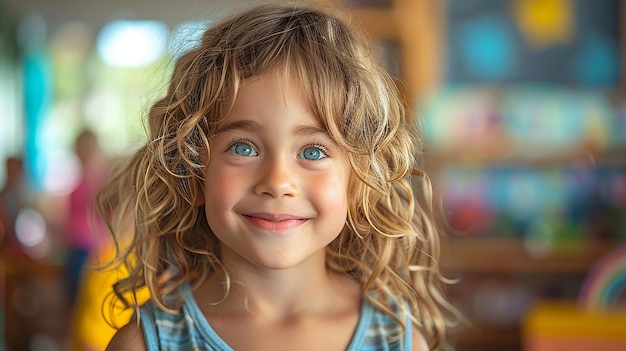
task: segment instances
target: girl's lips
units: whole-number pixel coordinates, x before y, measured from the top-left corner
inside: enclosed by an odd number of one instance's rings
[[[301,225],[309,219],[296,216],[283,214],[276,214],[260,213],[258,214],[246,214],[242,216],[252,225],[259,228],[270,231],[282,231],[292,229]]]

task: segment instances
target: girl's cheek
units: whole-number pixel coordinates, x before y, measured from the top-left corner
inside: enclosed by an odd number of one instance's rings
[[[319,176],[312,178],[309,183],[313,185],[312,193],[319,194],[319,198],[323,198],[330,202],[339,204],[345,202],[348,194],[348,185],[349,181],[348,177],[342,174],[332,174],[334,175]]]

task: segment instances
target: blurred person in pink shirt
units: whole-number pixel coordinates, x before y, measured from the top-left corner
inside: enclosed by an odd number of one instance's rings
[[[108,161],[100,146],[96,135],[93,131],[86,129],[77,136],[74,147],[82,168],[82,173],[76,187],[69,196],[69,205],[67,237],[68,252],[67,259],[67,274],[68,292],[70,301],[74,302],[79,284],[81,273],[88,257],[94,249],[103,244],[107,236],[103,223],[98,216],[94,204],[95,196],[106,178]]]

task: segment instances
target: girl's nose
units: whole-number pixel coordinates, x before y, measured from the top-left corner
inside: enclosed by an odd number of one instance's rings
[[[286,158],[272,157],[263,162],[263,166],[259,170],[258,181],[255,186],[254,190],[257,195],[268,195],[274,198],[279,198],[283,196],[291,196],[295,195],[297,190],[296,183],[296,172],[293,165]]]

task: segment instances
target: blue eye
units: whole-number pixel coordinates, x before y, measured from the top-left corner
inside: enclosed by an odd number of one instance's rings
[[[298,155],[299,158],[302,158],[308,160],[320,160],[327,157],[327,155],[320,147],[314,146],[311,146],[304,148]]]
[[[257,156],[258,152],[254,149],[254,147],[249,144],[245,142],[237,142],[228,148],[228,151],[232,152],[239,156]]]

